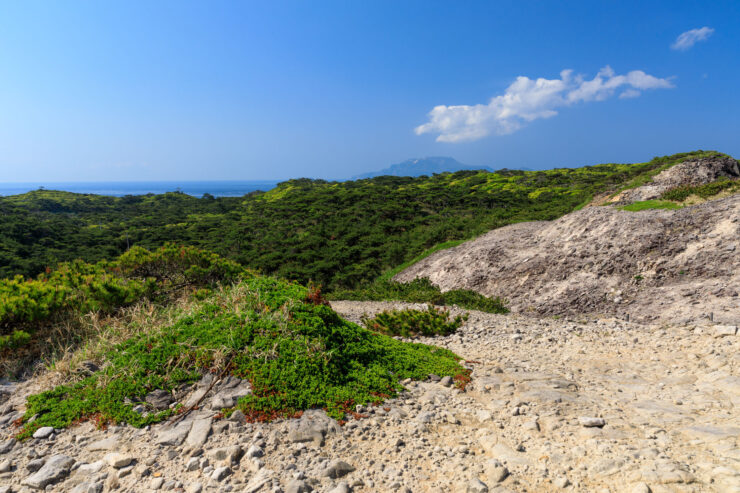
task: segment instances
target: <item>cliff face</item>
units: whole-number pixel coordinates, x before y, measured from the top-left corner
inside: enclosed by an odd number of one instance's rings
[[[588,207],[551,222],[521,223],[495,230],[455,248],[438,252],[398,274],[395,279],[402,282],[426,276],[443,290],[463,288],[506,298],[512,311],[547,316],[566,314],[595,314],[629,316],[638,321],[662,321],[683,322],[703,319],[713,312],[715,319],[730,322],[740,319],[740,193],[732,196],[677,210],[651,210],[631,212],[611,207]],[[619,203],[656,197],[655,188],[708,182],[725,172],[737,172],[737,161],[731,163],[713,162],[708,166],[699,166],[695,163],[682,163],[656,176],[653,183],[622,194]]]

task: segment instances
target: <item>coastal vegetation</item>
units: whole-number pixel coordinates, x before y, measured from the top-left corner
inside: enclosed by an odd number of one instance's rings
[[[360,289],[393,290],[386,285],[369,288],[376,280],[388,281],[397,268],[435,250],[439,245],[450,246],[498,227],[522,221],[554,219],[589,202],[595,195],[642,183],[664,168],[688,158],[705,157],[719,153],[699,151],[658,158],[639,164],[610,164],[539,171],[501,170],[497,172],[465,171],[413,178],[386,176],[346,182],[300,179],[287,181],[267,192],[255,192],[240,198],[193,197],[180,193],[118,197],[106,197],[42,190],[0,198],[0,277],[35,276],[60,263],[79,259],[93,263],[114,258],[135,246],[153,250],[171,241],[211,251],[253,270],[286,279],[321,284],[326,293]]]
[[[32,340],[42,337],[44,321],[74,320],[103,310],[112,315],[97,333],[85,333],[82,324],[78,328],[76,350],[93,362],[85,373],[71,372],[64,384],[29,398],[19,437],[26,438],[43,425],[60,428],[85,420],[94,420],[100,425],[125,422],[139,428],[159,421],[181,411],[180,407],[142,412],[146,394],[156,390],[173,391],[198,380],[206,373],[249,380],[253,393],[239,400],[237,406],[251,420],[270,419],[318,407],[339,418],[359,404],[375,403],[398,393],[400,379],[424,379],[431,373],[463,379],[468,372],[458,364],[459,357],[447,350],[419,344],[405,343],[343,320],[307,288],[296,283],[253,274],[233,262],[197,249],[167,246],[152,253],[138,248],[110,262],[65,264],[30,283],[23,297],[39,309],[22,310],[5,302],[4,332],[17,323],[28,329]],[[126,318],[137,305],[140,316],[117,325],[116,318]],[[18,357],[6,350],[2,358]],[[56,297],[48,295],[50,291],[63,293]],[[49,351],[43,344],[36,352]]]

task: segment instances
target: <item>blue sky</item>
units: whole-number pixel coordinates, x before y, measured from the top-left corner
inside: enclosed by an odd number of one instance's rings
[[[740,2],[572,2],[301,1],[45,2],[0,2],[0,182],[29,181],[280,179],[299,176],[343,178],[418,156],[447,155],[474,166],[543,168],[647,160],[654,156],[696,149],[715,149],[740,157]]]

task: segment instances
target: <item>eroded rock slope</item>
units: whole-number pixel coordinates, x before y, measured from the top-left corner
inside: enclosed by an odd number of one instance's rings
[[[572,314],[612,315],[639,321],[683,322],[707,318],[713,313],[714,320],[737,323],[740,314],[740,194],[676,210],[651,210],[631,212],[612,207],[588,207],[551,222],[520,223],[495,230],[457,247],[435,253],[397,275],[394,279],[403,282],[426,276],[443,290],[463,288],[506,298],[513,312],[545,316]]]

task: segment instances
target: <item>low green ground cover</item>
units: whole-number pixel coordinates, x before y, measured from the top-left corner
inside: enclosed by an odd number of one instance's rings
[[[622,210],[635,212],[644,210],[657,209],[679,209],[683,207],[681,204],[666,200],[647,200],[645,201],[641,201],[618,207]]]
[[[504,300],[498,297],[486,297],[472,290],[453,290],[442,292],[426,278],[412,280],[408,283],[401,283],[385,280],[381,280],[360,288],[352,290],[337,290],[329,295],[329,299],[339,300],[402,301],[416,303],[430,303],[436,305],[456,305],[463,308],[501,314],[509,312]]]
[[[662,194],[661,199],[679,202],[683,202],[691,196],[697,196],[703,199],[710,198],[717,195],[722,192],[733,192],[740,191],[740,180],[735,180],[723,179],[708,184],[696,186],[685,186],[679,187],[669,190]]]
[[[370,317],[366,315],[362,317],[363,324],[370,330],[390,335],[406,337],[448,335],[454,333],[468,318],[467,314],[451,318],[448,310],[442,309],[429,305],[426,310],[415,310],[411,309],[401,310],[387,310]]]
[[[342,319],[328,306],[320,302],[307,288],[295,283],[246,273],[242,278],[199,293],[164,324],[139,327],[128,338],[109,347],[96,357],[102,368],[81,380],[29,397],[19,437],[26,438],[41,426],[66,427],[83,420],[94,420],[100,424],[124,422],[139,427],[160,421],[182,410],[177,408],[145,415],[134,411],[134,407],[148,393],[156,389],[171,390],[196,381],[206,372],[222,375],[228,374],[251,381],[254,393],[236,404],[251,419],[269,419],[311,408],[325,408],[332,416],[340,418],[357,404],[374,403],[395,395],[400,388],[399,381],[406,378],[424,379],[431,373],[465,379],[468,373],[459,364],[459,357],[450,351],[421,344],[404,343],[382,334],[374,333]]]

